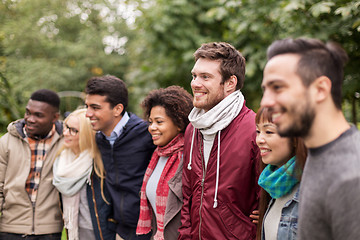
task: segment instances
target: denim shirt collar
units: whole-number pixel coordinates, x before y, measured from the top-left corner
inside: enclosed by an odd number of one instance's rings
[[[283,211],[286,207],[287,209],[293,202],[295,203],[292,207],[292,208],[299,203],[299,196],[300,188],[299,184],[298,184],[294,186],[298,188],[294,195],[290,200],[286,202],[283,208]],[[276,199],[274,199],[272,198],[269,203],[268,206],[268,207],[264,215],[264,220],[268,213],[268,212]],[[265,239],[264,226],[264,221],[263,219],[262,228],[261,239],[263,240]],[[287,232],[286,229],[285,225],[283,223],[282,226],[279,222],[279,230],[277,231],[281,231],[280,227],[281,228],[284,228],[284,231]],[[297,209],[295,214],[298,216],[298,214]],[[290,238],[283,238],[286,239],[293,239],[289,237]],[[280,220],[281,223],[283,217]],[[291,211],[290,208],[289,210]],[[286,219],[288,219],[287,217]]]
[[[123,130],[124,126],[125,126],[129,119],[129,116],[127,112],[126,111],[121,119],[115,127],[111,133],[110,136],[106,136],[103,132],[101,132],[105,137],[111,144],[112,146],[115,141],[121,134]]]
[[[297,202],[298,204],[299,202],[299,195],[300,187],[298,187],[298,188],[291,200],[287,201],[284,206],[284,207],[288,207],[291,203],[293,201]]]

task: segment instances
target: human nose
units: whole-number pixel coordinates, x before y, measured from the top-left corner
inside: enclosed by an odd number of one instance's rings
[[[86,117],[90,118],[93,114],[93,111],[89,108],[87,108],[86,113]]]
[[[70,130],[66,127],[64,125],[63,134],[65,136],[69,136],[70,134]]]
[[[156,130],[157,126],[156,128],[156,124],[152,123],[150,123],[148,127],[148,131],[151,132],[155,130]]]
[[[265,143],[265,140],[263,134],[260,132],[259,132],[256,137],[256,142],[258,146],[259,146]]]
[[[263,94],[260,105],[261,107],[265,107],[269,108],[274,106],[275,101],[275,97],[270,91],[266,90],[263,93]]]
[[[30,123],[35,123],[36,121],[34,116],[30,114],[30,115],[27,116],[26,121]]]
[[[191,83],[191,87],[193,88],[200,87],[201,86],[199,77],[193,77]]]

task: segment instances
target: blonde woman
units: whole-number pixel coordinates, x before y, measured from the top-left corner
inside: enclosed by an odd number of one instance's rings
[[[65,119],[63,132],[64,138],[64,144],[59,153],[55,161],[53,169],[54,176],[53,183],[61,194],[63,209],[63,214],[64,224],[67,231],[69,240],[86,240],[115,239],[115,233],[112,229],[113,222],[107,220],[111,218],[110,197],[107,197],[107,193],[103,183],[104,181],[105,173],[100,154],[95,141],[95,133],[91,127],[90,121],[85,115],[87,109],[77,109]]]

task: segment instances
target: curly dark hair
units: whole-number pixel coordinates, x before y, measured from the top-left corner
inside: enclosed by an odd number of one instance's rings
[[[191,94],[189,93],[183,88],[179,86],[169,86],[171,87],[157,89],[150,92],[144,100],[141,105],[144,110],[144,115],[145,119],[148,119],[152,108],[158,106],[164,107],[166,113],[171,119],[176,126],[180,128],[182,133],[185,132],[186,127],[189,123],[188,116],[193,107],[192,98]]]

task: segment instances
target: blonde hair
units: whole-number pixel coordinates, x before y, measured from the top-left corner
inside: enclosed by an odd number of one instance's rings
[[[102,197],[107,204],[109,204],[105,197],[103,192],[103,188],[105,176],[105,171],[100,152],[97,146],[95,139],[95,132],[92,128],[90,121],[90,119],[86,117],[86,108],[82,108],[74,111],[70,114],[68,116],[64,121],[66,124],[70,117],[74,117],[78,119],[80,124],[79,135],[79,144],[80,152],[87,150],[89,151],[94,161],[93,164],[96,175],[100,178],[101,186],[101,193]],[[62,151],[65,147],[63,146],[60,151]]]

